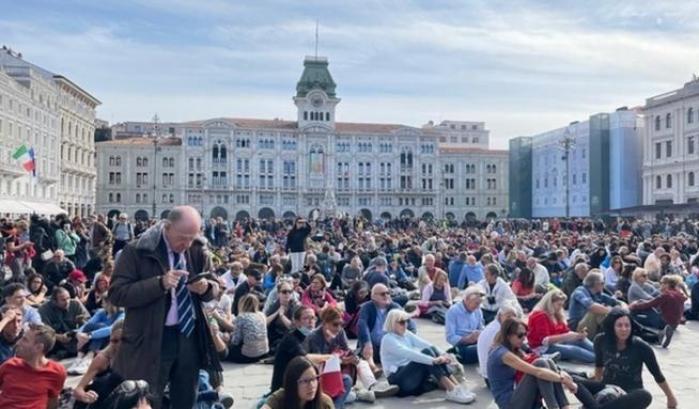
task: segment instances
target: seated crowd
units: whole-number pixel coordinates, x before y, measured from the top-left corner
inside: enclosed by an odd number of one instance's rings
[[[587,408],[646,408],[652,399],[641,378],[644,365],[666,396],[668,408],[677,407],[676,399],[658,364],[652,344],[667,348],[686,319],[699,319],[699,257],[693,222],[654,224],[620,219],[609,226],[589,219],[539,222],[503,220],[477,224],[447,225],[407,219],[371,223],[363,219],[342,218],[311,222],[299,217],[294,222],[245,220],[232,223],[211,219],[203,229],[220,292],[203,306],[216,351],[223,360],[239,364],[273,364],[270,389],[258,404],[264,408],[342,408],[356,401],[369,403],[392,396],[415,396],[440,388],[448,401],[467,405],[477,398],[464,384],[464,366],[476,365],[499,408],[568,408],[571,395]],[[100,216],[86,220],[58,217],[51,221],[34,216],[29,220],[2,221],[3,261],[8,275],[2,285],[0,332],[0,407],[56,407],[68,375],[83,375],[71,394],[77,408],[147,408],[150,395],[144,381],[123,379],[110,366],[123,334],[123,311],[108,301],[110,278],[121,248],[148,229],[148,223],[130,223],[123,213],[110,221]],[[197,408],[229,407],[234,400],[223,392],[223,373],[201,373],[200,396],[213,391],[216,399],[197,403]],[[416,334],[425,318],[443,326],[445,350]],[[590,373],[564,370],[567,361],[590,366]],[[41,373],[41,382],[28,382]]]

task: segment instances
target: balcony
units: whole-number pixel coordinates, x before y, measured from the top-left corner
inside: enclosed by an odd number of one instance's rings
[[[16,178],[26,175],[28,173],[17,163],[10,163],[0,162],[0,174]]]

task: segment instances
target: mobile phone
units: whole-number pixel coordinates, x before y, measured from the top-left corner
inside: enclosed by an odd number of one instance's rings
[[[201,274],[194,275],[188,278],[186,282],[187,285],[191,284],[201,279],[205,279],[209,277],[211,275],[207,273],[199,273]]]

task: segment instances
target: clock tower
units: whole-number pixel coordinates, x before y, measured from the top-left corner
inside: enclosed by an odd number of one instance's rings
[[[297,93],[293,99],[297,109],[298,129],[310,129],[334,131],[335,127],[335,107],[341,101],[336,96],[335,91],[336,85],[328,69],[328,61],[326,57],[317,57],[307,56],[304,61],[304,69],[296,88]]]

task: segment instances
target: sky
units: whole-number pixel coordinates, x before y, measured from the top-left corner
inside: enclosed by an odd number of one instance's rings
[[[228,117],[296,119],[293,97],[305,55],[314,55],[316,20],[319,25],[319,55],[328,57],[340,101],[336,114],[338,122],[399,123],[418,127],[430,121],[453,120],[486,121],[493,148],[506,148],[509,138],[540,133],[601,112],[642,105],[647,98],[679,88],[699,70],[699,2],[684,1],[450,0],[358,0],[348,1],[314,0],[269,1],[183,0],[18,1],[4,0],[0,20],[0,42],[22,53],[26,60],[67,77],[102,101],[97,116],[112,123],[126,121],[149,121],[156,112],[162,122]]]

